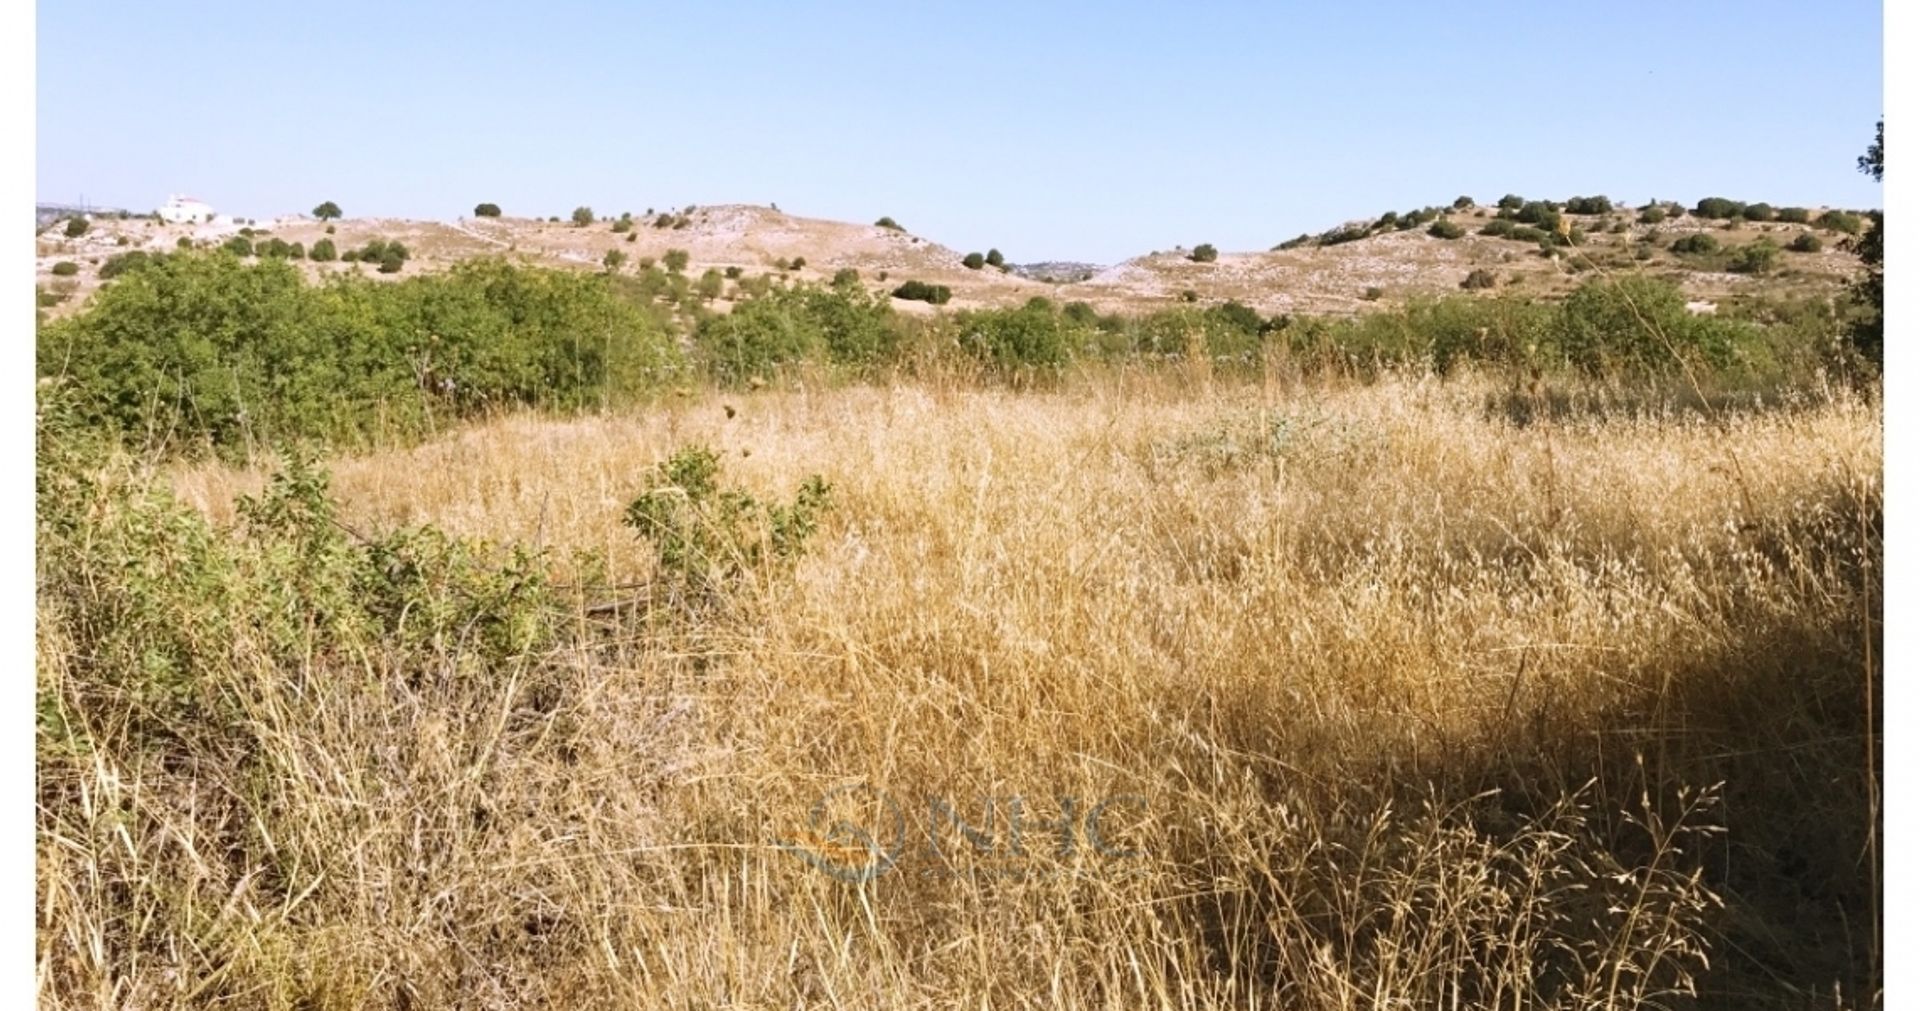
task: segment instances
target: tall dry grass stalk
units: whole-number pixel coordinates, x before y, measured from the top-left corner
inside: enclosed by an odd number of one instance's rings
[[[604,554],[617,577],[645,581],[650,555],[618,519],[642,475],[681,444],[718,446],[743,485],[774,493],[822,472],[838,504],[793,576],[756,583],[725,618],[602,625],[595,640],[494,679],[383,667],[379,656],[322,656],[295,673],[238,654],[215,678],[247,713],[251,752],[158,757],[133,742],[122,715],[92,690],[61,614],[41,611],[41,687],[96,746],[42,759],[40,961],[48,1007],[911,1007],[1588,1008],[1725,1005],[1876,1004],[1867,721],[1859,677],[1879,620],[1881,448],[1878,403],[1837,392],[1706,418],[1600,390],[1516,401],[1495,379],[1398,377],[1372,385],[1210,382],[1200,393],[1164,376],[1114,371],[1037,393],[932,385],[700,395],[645,413],[574,420],[510,417],[414,447],[331,462],[344,522],[360,531],[427,522],[469,536]],[[223,524],[263,471],[201,464],[166,473],[174,493]],[[869,848],[833,821],[859,822],[883,846],[895,810],[907,828],[893,865],[862,882],[815,867],[873,869]],[[1088,811],[1113,799],[1097,842],[1084,833]],[[1014,851],[1013,796],[1028,821]]]

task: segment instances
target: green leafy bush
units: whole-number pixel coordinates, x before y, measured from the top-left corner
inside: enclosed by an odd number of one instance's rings
[[[571,222],[578,227],[585,227],[592,224],[596,217],[591,207],[583,205],[575,208],[571,215]]]
[[[1669,247],[1674,253],[1700,255],[1718,253],[1720,246],[1718,239],[1708,233],[1694,233],[1677,238]]]
[[[1611,213],[1614,208],[1610,198],[1603,196],[1594,196],[1588,197],[1576,196],[1569,199],[1564,206],[1565,213],[1580,215],[1598,215]]]
[[[1818,227],[1841,232],[1848,235],[1859,235],[1862,230],[1862,220],[1859,215],[1837,210],[1829,210],[1820,215],[1814,223]]]
[[[669,249],[662,255],[662,264],[669,273],[680,273],[686,269],[690,261],[690,255],[685,249]]]
[[[244,258],[255,256],[255,246],[251,240],[243,236],[235,235],[222,244],[222,249],[236,256]]]
[[[986,254],[985,261],[987,265],[997,268],[1004,268],[1005,264],[1005,260],[1003,254],[996,248],[990,248]]]
[[[79,265],[71,261],[61,261],[54,264],[51,268],[51,275],[59,277],[70,277],[79,274]]]
[[[1489,289],[1495,287],[1498,280],[1492,271],[1482,268],[1475,268],[1460,282],[1460,287],[1468,290]]]
[[[91,226],[84,217],[75,216],[67,219],[63,234],[68,238],[77,238],[86,234]]]
[[[1786,248],[1797,253],[1817,253],[1823,249],[1823,243],[1812,231],[1803,231],[1792,240]]]
[[[627,261],[627,254],[619,250],[608,250],[602,259],[602,267],[610,272],[618,271]]]
[[[951,297],[951,291],[948,286],[931,284],[917,280],[909,280],[894,289],[891,294],[893,298],[915,301],[922,301],[937,305],[947,304]]]
[[[171,433],[172,449],[239,449],[257,441],[287,437],[358,438],[383,430],[405,433],[422,429],[431,412],[459,415],[518,405],[573,409],[658,382],[679,356],[664,321],[615,296],[602,275],[516,267],[497,260],[468,261],[444,272],[387,284],[349,276],[311,287],[287,261],[267,259],[252,265],[223,254],[185,253],[152,258],[103,287],[85,312],[46,326],[37,345],[41,375],[66,375],[78,414],[89,426],[107,433]]]
[[[1698,201],[1693,211],[1694,215],[1702,218],[1718,220],[1728,220],[1741,217],[1744,213],[1746,205],[1741,202],[1719,197],[1710,197]]]
[[[334,202],[329,200],[320,204],[313,209],[312,216],[324,222],[333,219],[337,219],[343,216],[341,208]]]
[[[1742,215],[1746,220],[1760,222],[1774,220],[1774,209],[1768,204],[1761,202],[1746,205],[1742,210]]]
[[[694,342],[711,377],[728,384],[766,377],[779,368],[796,362],[824,359],[839,365],[864,366],[884,363],[893,357],[901,336],[892,308],[855,285],[824,289],[811,285],[770,288],[736,304],[730,313],[706,317],[695,327]]]
[[[1215,247],[1209,243],[1202,243],[1194,248],[1188,258],[1194,262],[1201,263],[1211,263],[1217,261],[1218,253]]]
[[[719,453],[702,445],[683,448],[657,466],[641,492],[627,507],[624,521],[651,544],[657,556],[656,574],[681,601],[697,609],[724,603],[729,595],[795,563],[832,503],[830,485],[817,474],[806,479],[788,504],[766,503],[739,489],[721,486]]]
[[[1666,211],[1660,206],[1651,204],[1639,210],[1638,223],[1650,225],[1662,223],[1667,217]]]
[[[310,259],[317,262],[329,262],[335,260],[338,255],[334,242],[329,238],[323,238],[315,242],[309,254]]]
[[[1515,220],[1536,226],[1547,231],[1552,231],[1558,228],[1561,218],[1561,214],[1554,204],[1544,201],[1529,201],[1516,212]]]
[[[1068,324],[1045,298],[1036,298],[1020,308],[979,310],[960,314],[955,321],[962,349],[980,361],[1006,372],[1052,369],[1065,364],[1071,355]]]
[[[473,213],[474,217],[488,217],[497,218],[502,216],[501,207],[493,202],[476,204]]]
[[[1479,231],[1481,235],[1493,237],[1511,238],[1516,227],[1512,220],[1495,218],[1483,225]]]
[[[151,254],[140,250],[135,250],[110,257],[99,269],[98,276],[103,281],[110,280],[125,273],[142,268],[154,258]]]
[[[1750,336],[1750,329],[1732,321],[1693,315],[1685,309],[1685,297],[1675,284],[1642,275],[1629,275],[1618,278],[1597,278],[1582,285],[1559,306],[1552,342],[1568,363],[1593,372],[1632,370],[1667,372],[1680,368],[1680,358],[1691,358],[1712,365],[1731,365],[1737,347]]]
[[[1775,214],[1775,220],[1788,223],[1807,224],[1811,219],[1810,211],[1803,207],[1785,207],[1777,210]]]
[[[1434,237],[1447,240],[1458,239],[1466,235],[1466,228],[1447,219],[1442,219],[1437,221],[1428,229],[1427,234]]]
[[[1527,204],[1524,198],[1515,194],[1506,194],[1497,203],[1498,208],[1504,210],[1518,211]]]
[[[983,255],[977,252],[966,254],[962,261],[962,265],[971,270],[979,270],[983,268],[985,264],[985,260]]]
[[[1728,268],[1736,273],[1763,274],[1770,272],[1776,264],[1780,250],[1777,244],[1766,238],[1761,238],[1738,248],[1734,253]]]
[[[1463,195],[1456,198],[1451,207],[1455,210],[1465,210],[1471,208],[1475,205],[1474,199],[1469,196]]]
[[[889,216],[883,216],[874,223],[878,227],[895,231],[905,231],[894,219]]]

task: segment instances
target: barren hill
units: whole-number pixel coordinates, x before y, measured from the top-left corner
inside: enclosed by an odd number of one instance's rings
[[[110,257],[133,250],[165,252],[181,245],[215,246],[247,227],[255,239],[271,236],[309,248],[329,237],[342,252],[378,239],[403,241],[412,253],[400,278],[481,256],[503,256],[525,263],[586,270],[604,270],[610,252],[625,254],[619,269],[632,271],[677,249],[687,253],[691,275],[713,268],[748,275],[779,272],[801,280],[824,280],[849,267],[878,292],[912,279],[950,286],[955,307],[1017,304],[1035,296],[1090,303],[1103,310],[1143,309],[1180,302],[1238,300],[1265,312],[1353,312],[1414,297],[1455,292],[1472,270],[1492,273],[1495,289],[1549,297],[1570,290],[1590,270],[1642,269],[1672,278],[1694,299],[1709,303],[1750,292],[1802,293],[1832,290],[1856,270],[1857,260],[1838,247],[1846,236],[1803,223],[1710,220],[1688,215],[1645,225],[1628,209],[1575,217],[1587,237],[1581,246],[1543,251],[1537,243],[1477,234],[1497,213],[1476,205],[1447,212],[1467,234],[1454,240],[1432,236],[1423,228],[1383,231],[1355,241],[1258,252],[1221,252],[1215,262],[1196,262],[1187,250],[1158,251],[1102,268],[1082,264],[968,269],[962,253],[901,229],[796,216],[764,206],[733,204],[638,215],[621,231],[606,217],[585,225],[540,218],[484,217],[440,221],[352,217],[329,224],[300,215],[248,223],[172,225],[146,218],[97,216],[85,235],[69,239],[56,227],[39,237],[37,279],[51,312],[73,311],[99,283],[99,269]],[[1676,255],[1669,247],[1681,236],[1706,232],[1727,249],[1766,239],[1782,247],[1809,231],[1821,241],[1819,252],[1780,251],[1774,268],[1761,275],[1729,273],[1714,258]],[[301,262],[310,275],[373,270],[369,264]],[[924,303],[897,303],[910,311],[931,311]]]

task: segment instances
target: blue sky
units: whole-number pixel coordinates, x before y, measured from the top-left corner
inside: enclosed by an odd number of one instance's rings
[[[450,218],[492,200],[512,214],[563,215],[582,203],[604,213],[706,203],[777,203],[786,212],[867,222],[883,214],[956,249],[999,247],[1013,260],[1114,260],[1179,244],[1255,250],[1351,218],[1509,192],[1557,199],[1596,192],[1631,201],[1726,196],[1784,204],[1881,205],[1879,186],[1852,169],[1883,109],[1879,3],[1353,3],[735,4],[394,2],[133,4],[72,0],[38,6],[37,196],[148,210],[175,191],[247,217],[301,211],[332,198],[350,214]]]

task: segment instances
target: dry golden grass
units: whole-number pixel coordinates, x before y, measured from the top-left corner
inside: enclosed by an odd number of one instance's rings
[[[1498,380],[1394,378],[1376,384],[1200,383],[1114,371],[1041,392],[904,386],[700,395],[634,414],[566,420],[521,415],[464,429],[424,445],[330,462],[345,522],[359,530],[428,522],[463,535],[605,553],[616,576],[644,580],[649,552],[618,519],[648,468],[688,442],[724,449],[729,475],[756,492],[785,493],[814,471],[831,481],[836,507],[795,573],[748,588],[735,610],[700,622],[615,622],[616,653],[580,651],[500,682],[320,657],[294,693],[238,656],[230,678],[257,726],[252,784],[223,781],[219,763],[172,768],[108,748],[41,768],[78,803],[41,813],[41,978],[48,1007],[486,1007],[1624,1007],[1684,1005],[1690,979],[1721,1004],[1870,1005],[1878,1002],[1867,701],[1879,615],[1879,405],[1843,391],[1709,416],[1593,391],[1578,409],[1520,425]],[[1135,856],[1103,855],[1082,832],[1064,854],[1038,828],[1014,854],[1005,800],[1017,794],[1044,821],[1118,797],[1101,827]],[[869,851],[832,819],[886,828],[885,795],[910,824],[897,865],[862,884],[821,872],[782,843],[854,867]],[[176,493],[223,523],[262,472],[203,464],[167,474]],[[42,612],[42,692],[79,699],[60,615]],[[930,800],[952,804],[992,845],[929,818]]]

